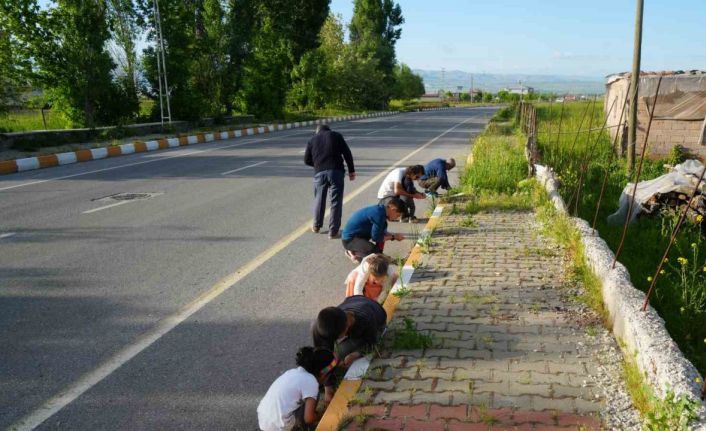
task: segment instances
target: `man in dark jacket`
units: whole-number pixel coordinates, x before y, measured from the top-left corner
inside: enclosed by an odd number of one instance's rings
[[[326,197],[330,187],[331,195],[331,212],[329,220],[329,239],[339,238],[342,214],[345,170],[343,163],[344,159],[348,169],[348,174],[351,181],[356,177],[353,159],[350,149],[341,134],[331,130],[328,125],[320,125],[315,135],[307,144],[304,160],[307,165],[314,167],[315,172],[314,181],[314,221],[312,227],[313,232],[318,233],[323,224],[326,205]]]

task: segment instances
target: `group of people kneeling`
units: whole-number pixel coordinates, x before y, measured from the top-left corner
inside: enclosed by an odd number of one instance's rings
[[[455,160],[434,159],[425,166],[419,165],[393,169],[386,177],[378,192],[378,204],[359,209],[351,215],[340,236],[348,257],[358,264],[346,277],[346,299],[336,307],[327,307],[321,310],[312,326],[313,346],[300,347],[296,355],[296,368],[286,371],[273,382],[257,408],[259,427],[264,431],[310,429],[320,420],[317,410],[320,386],[324,386],[324,402],[328,403],[333,398],[336,368],[347,368],[377,344],[386,327],[387,315],[381,304],[385,293],[397,281],[397,270],[383,251],[385,242],[391,240],[403,240],[405,236],[387,231],[388,221],[403,221],[416,222],[414,200],[435,194],[438,188],[450,189],[446,172],[455,166]],[[317,225],[318,207],[325,198],[316,194],[322,192],[317,186],[317,177],[315,177],[315,222],[312,231],[318,233],[321,222]],[[332,227],[340,226],[340,211],[332,210]],[[349,151],[347,156],[343,155],[348,164],[351,180],[355,178],[351,156]],[[306,157],[316,159],[316,147],[310,141]],[[422,194],[415,189],[414,183],[417,179],[426,190]],[[333,143],[343,139],[339,136],[323,136]],[[325,128],[324,133],[335,133]]]

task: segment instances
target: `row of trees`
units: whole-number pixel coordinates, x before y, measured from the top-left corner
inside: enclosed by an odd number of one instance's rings
[[[391,98],[410,98],[424,94],[423,82],[408,67],[397,63],[394,49],[404,21],[400,7],[391,0],[355,0],[348,41],[344,37],[344,22],[329,13],[329,0],[160,0],[159,4],[173,117],[181,120],[227,115],[234,111],[251,113],[261,118],[281,117],[286,108],[309,110],[325,108],[364,109],[384,108]],[[140,96],[157,99],[158,82],[154,0],[57,0],[42,8],[36,0],[0,0],[0,103],[17,98],[18,93],[29,88],[40,88],[47,99],[75,125],[93,126],[133,120],[138,113]],[[145,37],[149,47],[137,53],[138,40]]]

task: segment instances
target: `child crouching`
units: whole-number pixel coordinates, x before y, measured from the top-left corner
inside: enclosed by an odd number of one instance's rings
[[[289,431],[297,427],[301,429],[313,429],[313,425],[320,419],[316,411],[320,383],[323,383],[336,365],[336,360],[334,355],[329,349],[309,347],[303,347],[297,352],[296,359],[297,368],[286,371],[273,382],[257,408],[259,427],[262,431]]]
[[[364,258],[358,266],[349,273],[345,282],[346,286],[346,297],[357,295],[363,295],[371,299],[378,301],[383,290],[396,282],[397,278],[397,273],[394,265],[390,265],[390,259],[386,256],[382,254],[370,254]]]

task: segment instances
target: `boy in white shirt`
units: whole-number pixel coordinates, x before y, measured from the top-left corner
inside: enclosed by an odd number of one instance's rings
[[[274,381],[261,401],[257,408],[259,427],[262,431],[289,431],[297,427],[307,429],[311,428],[320,418],[316,411],[316,407],[319,394],[319,385],[325,381],[338,362],[330,350],[323,348],[303,347],[297,352],[296,361],[298,367],[285,372]]]
[[[416,221],[414,214],[416,207],[414,203],[414,199],[424,199],[425,195],[417,191],[414,187],[414,181],[420,178],[424,173],[424,167],[421,165],[413,165],[406,168],[396,168],[389,172],[383,181],[378,191],[378,195],[379,203],[383,204],[389,199],[393,197],[398,197],[406,204],[407,212],[410,221]]]

